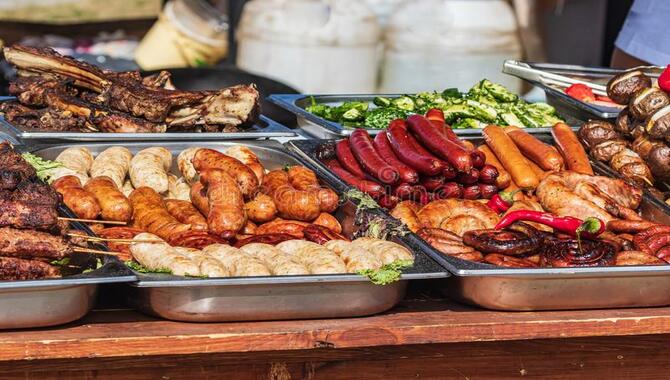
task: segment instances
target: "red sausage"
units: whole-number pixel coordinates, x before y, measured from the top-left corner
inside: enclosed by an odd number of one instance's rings
[[[380,184],[373,181],[363,179],[356,176],[342,167],[338,161],[334,159],[324,161],[326,166],[345,182],[368,194],[374,198],[378,198],[385,194],[384,189]]]
[[[379,198],[378,202],[381,207],[391,210],[392,209],[397,205],[399,201],[398,198],[392,195],[384,195]]]
[[[384,160],[377,152],[374,147],[372,139],[366,130],[362,129],[356,129],[349,138],[351,149],[354,155],[365,171],[383,183],[391,185],[397,183],[400,179],[400,175],[398,171]]]
[[[641,250],[650,254],[654,254],[653,253],[646,244],[646,240],[655,235],[662,233],[670,233],[670,226],[658,225],[648,228],[641,232],[636,234],[633,238],[633,242],[635,247],[639,250]]]
[[[409,140],[414,149],[421,154],[431,158],[440,162],[444,169],[441,171],[441,175],[448,179],[454,179],[457,175],[457,171],[447,162],[440,159],[421,145],[421,144],[410,132],[409,136]]]
[[[387,163],[395,168],[399,172],[401,181],[410,184],[414,184],[418,182],[419,178],[417,171],[413,169],[398,159],[394,152],[385,131],[378,134],[374,139],[373,145],[380,157]]]
[[[478,169],[482,168],[485,163],[485,155],[481,152],[469,146],[455,134],[451,128],[446,125],[444,118],[443,110],[437,109],[430,109],[426,114],[426,119],[428,119],[436,130],[450,140],[453,141],[466,150],[470,152],[474,167]]]
[[[445,137],[444,134],[437,132],[431,123],[424,117],[420,115],[411,115],[407,120],[407,124],[412,132],[417,135],[422,142],[430,150],[439,157],[448,161],[458,172],[468,172],[473,166],[472,159],[470,152],[455,142]]]
[[[353,154],[351,148],[350,143],[348,139],[344,139],[337,142],[335,146],[335,152],[338,160],[342,167],[354,175],[361,178],[366,178],[366,175],[359,163]]]
[[[442,162],[421,153],[416,150],[412,144],[405,120],[397,119],[391,122],[387,130],[389,140],[394,151],[399,159],[422,174],[431,176],[439,174],[443,170],[444,166]]]
[[[399,198],[403,200],[405,200],[409,199],[412,195],[413,190],[413,186],[407,183],[400,183],[394,190],[394,195]]]
[[[435,176],[433,177],[425,177],[421,179],[420,183],[427,191],[432,192],[436,190],[438,188],[445,183],[446,179],[444,176]]]

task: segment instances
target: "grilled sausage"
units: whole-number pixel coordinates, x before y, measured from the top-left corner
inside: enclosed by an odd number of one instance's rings
[[[208,230],[207,220],[205,218],[191,202],[183,200],[173,199],[166,199],[165,204],[168,212],[180,222],[185,224],[189,224],[193,230],[200,230],[204,231]]]
[[[53,182],[52,185],[56,191],[62,195],[63,201],[75,214],[78,218],[89,219],[97,219],[101,211],[100,205],[93,194],[83,188],[78,177],[70,175],[62,177]]]
[[[259,193],[251,200],[245,204],[245,208],[248,218],[254,222],[261,223],[267,222],[273,220],[277,214],[277,208],[272,198],[268,195],[261,193]]]
[[[131,194],[129,198],[133,208],[133,222],[135,226],[158,236],[163,239],[168,240],[175,235],[190,229],[190,225],[179,222],[178,220],[169,213],[162,198],[156,191],[149,187],[141,187],[134,190]]]
[[[234,179],[245,197],[252,197],[257,192],[259,185],[258,179],[252,170],[247,166],[238,160],[234,158],[212,149],[203,148],[196,151],[192,161],[194,168],[199,172],[209,169],[218,169],[223,170],[227,174]]]
[[[125,195],[121,192],[112,179],[104,176],[92,178],[83,188],[91,193],[96,199],[101,209],[101,215],[104,220],[118,221],[122,221],[126,222],[130,221],[133,214],[132,204]]]
[[[277,208],[279,216],[286,219],[290,219],[308,222],[317,218],[320,212],[320,202],[317,194],[313,192],[297,190],[290,183],[288,173],[281,169],[277,169],[266,174],[262,188],[263,193],[271,196]]]
[[[209,230],[212,233],[223,238],[232,238],[237,232],[243,228],[247,220],[246,213],[244,209],[244,200],[242,192],[233,178],[224,171],[219,169],[207,169],[200,172],[200,180],[205,186],[207,192],[208,208],[207,219]],[[202,150],[195,154],[197,156]]]
[[[504,131],[501,127],[494,125],[490,125],[483,129],[483,133],[486,143],[500,161],[504,167],[510,174],[515,184],[521,188],[526,189],[533,189],[538,185],[539,180],[533,171],[528,167],[526,159],[511,139]]]
[[[560,152],[563,156],[566,162],[567,169],[575,171],[582,174],[594,175],[594,173],[584,148],[576,135],[569,126],[563,123],[557,123],[552,129],[552,135]]]

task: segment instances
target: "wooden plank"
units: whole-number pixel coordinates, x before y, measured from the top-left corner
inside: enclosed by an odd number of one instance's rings
[[[670,308],[542,312],[497,312],[471,308],[440,300],[417,300],[404,302],[390,312],[373,317],[325,320],[195,324],[158,320],[129,311],[97,311],[78,322],[61,327],[45,329],[0,332],[0,361],[100,357],[124,357],[154,355],[185,355],[205,353],[233,353],[306,350],[317,348],[356,348],[433,343],[443,343],[597,336],[655,334],[670,333]]]
[[[0,380],[17,378],[46,380],[57,379],[114,379],[135,380],[151,378],[178,379],[186,378],[283,379],[330,379],[334,380],[383,379],[506,379],[519,378],[566,379],[594,378],[599,379],[657,379],[663,377],[669,363],[665,350],[670,342],[670,335],[644,335],[632,337],[609,337],[439,344],[396,346],[341,350],[323,349],[287,352],[264,352],[240,354],[203,354],[187,356],[173,355],[154,357],[111,358],[43,361],[28,363],[24,361],[0,363]]]

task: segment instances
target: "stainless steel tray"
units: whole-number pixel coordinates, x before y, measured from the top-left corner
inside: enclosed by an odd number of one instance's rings
[[[346,101],[365,101],[372,103],[373,99],[378,96],[383,96],[391,98],[402,96],[399,94],[379,94],[357,95],[313,95],[291,94],[272,94],[267,99],[271,102],[295,114],[297,118],[298,124],[304,131],[315,137],[323,139],[335,138],[339,138],[350,135],[355,129],[354,128],[346,127],[338,123],[326,120],[307,111],[305,109],[310,103],[310,96],[313,96],[317,103],[333,106],[341,104]],[[455,133],[460,136],[477,136],[481,134],[481,129],[454,129]],[[528,128],[524,129],[530,133],[546,133],[550,131],[550,128]],[[385,130],[381,129],[373,129],[365,128],[371,135],[375,135]]]
[[[441,254],[416,235],[412,233],[402,238],[405,242],[420,249],[454,275],[445,279],[440,290],[456,300],[490,309],[505,310],[548,310],[638,307],[670,305],[670,265],[582,268],[548,268],[526,269],[503,268],[487,264],[470,262]],[[317,147],[330,140],[297,140],[287,143],[287,147],[298,154],[302,161],[321,171],[329,170],[315,158]],[[645,195],[641,208],[643,216],[661,223],[670,225],[670,215],[652,199]],[[475,143],[482,142],[481,138],[467,138]],[[346,184],[340,180],[340,187],[349,188]],[[328,178],[335,180],[335,174],[329,173]],[[545,140],[550,140],[552,136],[541,136]]]
[[[116,142],[139,141],[191,141],[195,140],[206,141],[214,141],[248,139],[257,139],[275,137],[295,137],[297,133],[265,116],[261,115],[256,123],[246,131],[229,133],[217,132],[176,132],[154,133],[115,133],[46,131],[38,129],[30,129],[12,125],[0,115],[0,131],[10,136],[14,140],[25,144],[30,143],[93,142],[99,141]],[[15,99],[12,97],[0,97],[0,102]]]
[[[384,286],[374,285],[367,278],[353,274],[197,279],[164,274],[146,274],[136,273],[138,281],[128,286],[127,302],[142,312],[172,320],[200,322],[348,317],[375,314],[389,309],[403,298],[407,280],[416,279],[443,278],[450,275],[426,255],[408,242],[397,241],[415,251],[415,266],[404,271],[399,282]],[[175,155],[188,147],[197,146],[219,149],[238,144],[249,146],[258,156],[267,169],[281,168],[286,165],[299,163],[295,156],[286,151],[282,145],[274,141],[245,141],[241,142],[198,142],[128,143],[123,145],[134,152],[150,146],[160,145],[172,151]],[[356,227],[354,223],[355,205],[348,201],[335,213],[343,226],[345,233],[351,233]],[[49,146],[34,152],[47,159],[54,159],[62,150],[73,145]],[[104,143],[74,145],[88,147],[95,155],[113,144]],[[326,184],[338,189],[328,178],[322,178],[321,172],[316,172]]]
[[[128,268],[115,258],[107,256],[103,258],[103,266],[90,272],[53,279],[14,281],[0,281],[0,329],[31,328],[57,325],[66,323],[79,319],[89,312],[93,307],[99,284],[117,283],[137,281],[135,277]],[[91,232],[81,224],[73,223],[73,228],[87,233]],[[92,255],[76,255],[82,261],[91,260]],[[63,209],[62,215],[73,216],[68,210]]]
[[[503,72],[519,77],[544,90],[547,98],[547,103],[555,107],[558,112],[566,117],[566,121],[570,124],[578,124],[593,118],[608,119],[613,119],[617,117],[621,109],[614,107],[607,107],[586,103],[571,97],[564,92],[565,88],[561,88],[549,85],[536,80],[531,80],[515,74],[503,65]],[[551,73],[565,75],[573,78],[592,82],[605,85],[611,77],[622,72],[623,70],[599,67],[588,67],[576,65],[572,65],[541,63],[527,63],[530,67]],[[652,76],[658,76],[658,72],[650,69],[647,73]]]

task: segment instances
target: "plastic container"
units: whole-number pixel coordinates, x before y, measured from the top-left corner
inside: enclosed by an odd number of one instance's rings
[[[522,51],[515,16],[509,4],[502,0],[414,0],[405,2],[399,6],[389,20],[385,35],[385,51],[379,93],[410,93],[422,91],[439,90],[449,87],[457,87],[462,90],[466,90],[484,77],[504,85],[514,92],[521,92],[521,81],[500,73],[504,59],[521,59]]]
[[[227,55],[228,47],[227,35],[228,31],[228,24],[227,17],[218,13],[203,0],[171,0],[166,3],[158,19],[140,43],[135,52],[135,60],[143,70],[152,70],[164,68],[193,67],[215,64]]]
[[[378,47],[381,33],[375,14],[362,2],[354,0],[252,0],[245,5],[237,32],[238,43],[237,64],[242,69],[279,80],[303,92],[320,93],[362,93],[375,92],[380,51]]]

